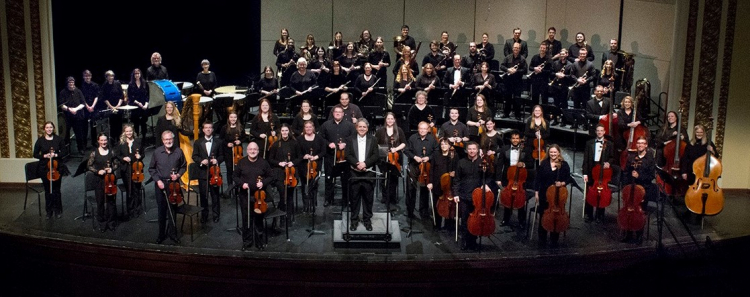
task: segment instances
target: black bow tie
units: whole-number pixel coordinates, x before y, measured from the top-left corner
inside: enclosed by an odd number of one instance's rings
[[[207,143],[211,143],[212,141],[212,137],[211,139],[207,139],[206,142]]]
[[[517,147],[511,147],[511,150],[519,150],[519,147],[515,146]]]
[[[597,140],[594,142],[599,143],[603,143],[603,140]]]

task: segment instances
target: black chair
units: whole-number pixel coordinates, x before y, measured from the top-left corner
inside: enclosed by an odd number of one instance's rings
[[[190,219],[191,243],[194,239],[193,218],[194,215],[196,217],[201,213],[202,209],[199,205],[190,205],[190,193],[195,191],[198,201],[199,199],[197,186],[192,186],[188,185],[187,190],[187,194],[184,203],[177,208],[176,213],[183,215],[180,231],[183,234],[185,219],[187,217],[191,218]],[[188,167],[188,174],[189,178],[188,183],[190,184],[194,181],[198,181],[197,173],[197,169],[198,163],[191,163]]]
[[[274,199],[271,202],[271,206],[267,210],[266,214],[264,218],[264,229],[268,228],[267,227],[267,223],[268,219],[283,218],[285,227],[286,238],[289,242],[289,223],[287,219],[289,211],[284,211],[279,209],[275,203],[276,199]],[[283,194],[278,192],[275,187],[268,187],[267,194],[277,196],[281,199],[285,198],[280,196]],[[265,244],[269,243],[268,242],[268,232],[265,232]],[[295,207],[291,205],[287,205],[287,208],[291,207],[293,208]]]
[[[34,191],[37,195],[37,200],[38,206],[39,216],[41,216],[41,195],[44,191],[43,185],[41,182],[41,178],[38,173],[37,169],[39,165],[39,161],[35,161],[25,164],[25,185],[26,193],[24,203],[24,212],[26,209],[29,191],[30,190]],[[39,183],[36,183],[35,179],[39,179]]]
[[[85,171],[84,176],[84,196],[83,211],[82,215],[75,219],[80,219],[85,222],[85,219],[88,217],[92,218],[92,228],[96,231],[96,224],[95,216],[97,204],[95,195],[87,195],[91,192],[95,191],[96,176]]]

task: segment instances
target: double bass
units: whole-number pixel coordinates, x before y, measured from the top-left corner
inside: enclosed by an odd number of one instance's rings
[[[388,157],[387,155],[388,160],[388,164],[389,163],[397,168],[396,169],[400,172],[402,168],[401,162],[399,160],[399,153],[397,152],[392,152],[389,148]],[[394,137],[390,135],[390,144],[391,148],[394,148]]]
[[[631,127],[623,132],[623,137],[628,140],[627,142],[626,149],[621,153],[620,160],[620,164],[622,168],[626,167],[628,155],[637,151],[636,140],[642,137],[646,138],[648,141],[649,132],[647,128],[643,125],[639,125],[635,127]],[[632,106],[633,114],[633,122],[637,122],[637,110],[636,106]]]
[[[211,186],[220,187],[223,183],[220,166],[219,165],[217,161],[217,164],[211,165],[209,168],[209,183]],[[211,159],[215,160],[215,156],[213,155],[212,154]]]
[[[685,205],[691,212],[701,215],[715,215],[722,211],[724,206],[724,199],[723,190],[717,186],[717,182],[722,173],[722,163],[712,154],[711,150],[707,147],[706,154],[693,162],[693,171],[696,177],[693,185],[689,187],[685,195]],[[707,145],[710,146],[711,133],[709,129],[707,137]]]
[[[559,233],[566,231],[569,227],[570,219],[568,214],[565,209],[565,207],[568,197],[568,189],[564,186],[559,187],[554,184],[547,188],[546,192],[546,196],[548,203],[548,207],[544,212],[541,223],[542,227],[548,232]],[[561,170],[561,162],[556,162],[555,165],[557,168],[557,179],[559,182],[559,174]]]
[[[138,183],[140,183],[144,181],[144,176],[143,169],[144,165],[142,161],[139,159],[135,159],[132,164],[131,167],[132,171],[131,176],[132,181]],[[136,153],[135,154],[139,155],[139,149],[136,149]]]
[[[663,185],[666,193],[673,195],[680,195],[684,194],[688,187],[687,181],[682,178],[680,161],[684,155],[687,142],[681,138],[681,122],[682,108],[677,113],[677,134],[676,138],[668,142],[663,149],[663,155],[665,159],[665,163],[664,170],[670,173],[673,180],[673,184],[669,184],[661,179],[661,176],[657,175],[657,183]]]
[[[525,167],[520,167],[518,163],[514,166],[509,166],[507,173],[507,180],[506,185],[501,192],[501,204],[506,208],[519,209],[525,206],[526,202],[526,193],[524,186],[527,176],[527,171]],[[522,159],[523,149],[523,141],[519,145],[519,160]]]
[[[117,185],[116,181],[117,181],[115,174],[112,172],[106,173],[106,169],[110,169],[111,172],[111,165],[109,161],[107,161],[105,169],[104,182],[104,191],[105,195],[109,196],[113,196],[117,194]]]
[[[467,223],[467,229],[472,235],[479,236],[488,236],[494,233],[495,229],[495,223],[494,214],[489,210],[492,208],[494,201],[494,196],[491,191],[486,191],[485,174],[486,176],[488,164],[486,160],[482,160],[481,166],[482,170],[482,185],[479,187],[474,189],[472,193],[472,200],[474,207],[473,212],[469,214],[469,217]]]
[[[266,212],[268,207],[268,206],[265,200],[266,200],[266,191],[262,188],[257,190],[254,194],[255,201],[253,204],[254,212],[258,214],[262,214]],[[261,182],[263,177],[259,176],[257,178],[257,182]]]
[[[624,187],[623,187],[622,192],[623,206],[618,212],[617,222],[622,231],[637,231],[642,230],[645,225],[646,220],[646,216],[641,206],[645,196],[645,191],[644,187],[635,183],[635,178],[631,178],[632,182]],[[640,157],[636,155],[633,161],[632,165],[634,169],[639,168],[642,162]]]
[[[585,198],[587,203],[592,206],[598,208],[604,208],[610,205],[612,197],[612,192],[609,188],[608,184],[612,177],[612,168],[604,168],[604,159],[603,155],[606,150],[606,146],[608,145],[608,141],[604,139],[602,145],[602,155],[599,162],[592,168],[592,176],[593,182],[591,186],[587,186],[588,191]]]
[[[175,205],[179,204],[183,202],[183,195],[179,180],[173,180],[170,178],[168,182],[168,199],[169,203]],[[171,173],[172,175],[176,174],[176,170],[172,168]]]

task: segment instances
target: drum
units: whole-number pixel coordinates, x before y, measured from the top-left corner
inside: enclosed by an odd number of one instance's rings
[[[168,80],[158,80],[154,81],[150,81],[149,92],[149,101],[151,107],[162,106],[168,101],[174,102],[179,110],[183,109],[182,108],[182,99],[181,92],[174,83]]]

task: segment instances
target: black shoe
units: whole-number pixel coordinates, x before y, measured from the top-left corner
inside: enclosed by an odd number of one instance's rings
[[[413,214],[415,213],[407,213],[407,218],[413,219],[417,217]]]
[[[59,212],[55,214],[55,216],[58,220],[59,219],[62,217],[62,213],[60,212]]]
[[[364,224],[367,231],[371,231],[373,230],[371,222],[365,222]]]
[[[157,238],[155,243],[158,244],[162,244],[165,239],[165,237],[159,237]]]
[[[214,223],[218,223],[220,219],[220,218],[219,216],[215,216],[214,218],[213,216],[213,221]]]
[[[628,234],[628,235],[621,239],[620,242],[623,243],[629,243],[632,239],[632,238],[630,234]]]
[[[584,220],[586,224],[587,223],[591,223],[592,222],[592,218],[590,216],[586,216]]]
[[[358,227],[358,222],[352,222],[350,225],[350,231],[356,231]]]
[[[561,123],[560,121],[559,126],[562,128],[566,127],[566,123],[562,122]]]
[[[175,236],[177,235],[170,235],[169,237],[174,243],[179,244],[181,243],[180,239]]]
[[[509,225],[507,221],[501,221],[500,226],[507,226]]]

